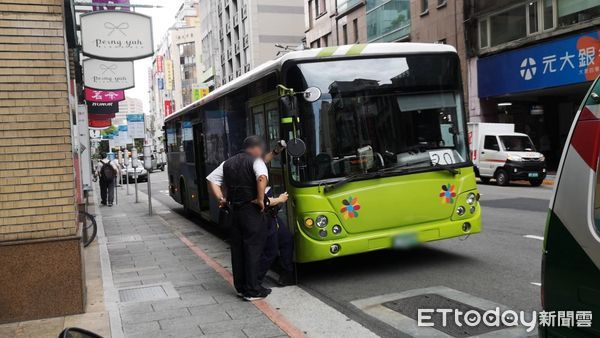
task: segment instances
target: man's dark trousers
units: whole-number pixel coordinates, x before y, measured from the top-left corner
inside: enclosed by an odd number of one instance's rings
[[[261,287],[259,277],[260,261],[267,235],[265,216],[254,203],[244,203],[243,205],[233,206],[233,215],[231,231],[231,247],[232,265],[234,280],[234,285],[238,293],[252,296],[261,292]]]
[[[113,204],[114,200],[115,187],[115,183],[116,179],[114,178],[112,179],[106,179],[105,181],[106,186],[107,200],[108,204]]]
[[[99,179],[100,192],[101,200],[101,204],[104,204],[104,206],[107,202],[107,186],[105,178],[101,175]]]

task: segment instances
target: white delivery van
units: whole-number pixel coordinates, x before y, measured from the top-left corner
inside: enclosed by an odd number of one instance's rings
[[[485,184],[494,178],[498,185],[508,185],[511,180],[528,180],[533,187],[541,185],[546,176],[546,165],[544,156],[535,150],[533,143],[527,134],[514,132],[514,124],[496,123],[468,123],[471,154],[471,159],[475,167],[476,174]]]

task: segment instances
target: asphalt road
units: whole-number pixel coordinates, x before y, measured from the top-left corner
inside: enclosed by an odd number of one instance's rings
[[[387,294],[429,287],[448,287],[487,300],[505,305],[512,309],[528,311],[540,309],[540,272],[542,241],[547,211],[553,188],[546,186],[534,188],[526,184],[507,187],[479,184],[484,226],[482,233],[463,239],[454,239],[430,243],[418,249],[407,251],[382,251],[303,265],[300,269],[300,286],[323,301],[382,336],[399,336],[396,330],[366,314],[352,305],[351,301]],[[172,200],[168,194],[168,182],[166,173],[152,173],[153,197],[177,212],[182,212],[181,206]],[[199,225],[207,230],[219,233],[211,226],[198,221]],[[140,183],[140,190],[147,191],[146,183]]]

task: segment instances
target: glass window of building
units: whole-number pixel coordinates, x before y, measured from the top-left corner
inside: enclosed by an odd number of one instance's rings
[[[315,0],[315,17],[317,17],[325,13],[326,11],[326,5],[325,0]]]
[[[600,1],[596,0],[557,0],[558,14],[558,26],[566,26],[589,20],[595,18],[600,17]]]
[[[525,37],[526,35],[526,6],[519,6],[492,16],[489,18],[490,24],[489,30],[491,34],[491,46],[495,46]]]
[[[437,6],[438,8],[441,7],[445,6],[447,4],[447,0],[437,0]]]
[[[410,0],[377,0],[367,2],[367,38],[368,42],[391,42],[400,40],[408,36],[410,32]]]
[[[489,37],[488,30],[488,21],[489,20],[485,19],[480,21],[479,25],[479,29],[480,47],[481,48],[489,47],[489,42],[488,35]]]
[[[539,24],[538,21],[538,3],[534,1],[529,3],[527,7],[528,15],[528,33],[531,34],[537,33]]]
[[[348,10],[353,8],[358,5],[363,3],[363,1],[361,0],[338,0],[336,6],[337,11],[339,15],[339,13],[343,13]]]
[[[479,24],[479,42],[480,48],[492,47],[523,38],[529,35],[539,34],[543,31],[549,30],[555,28],[555,4],[557,0],[533,0],[489,15],[480,19]]]
[[[426,13],[428,10],[429,4],[428,0],[421,0],[421,13]]]
[[[354,39],[353,43],[358,43],[359,41],[359,35],[358,20],[356,17],[353,21],[353,30],[354,36],[353,34]]]
[[[554,5],[554,0],[543,0],[543,28],[544,30],[548,30],[554,28],[555,24]]]
[[[347,26],[345,23],[342,27],[343,43],[344,44],[348,44],[348,35]]]

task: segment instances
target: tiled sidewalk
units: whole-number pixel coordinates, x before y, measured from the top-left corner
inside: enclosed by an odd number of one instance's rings
[[[118,205],[100,208],[100,220],[106,237],[100,239],[103,262],[103,275],[107,296],[107,306],[111,309],[111,329],[114,338],[123,334],[128,337],[270,337],[285,336],[284,332],[252,303],[240,300],[226,280],[202,259],[180,239],[181,235],[212,256],[226,255],[221,246],[213,246],[214,238],[186,219],[165,209],[154,210],[157,214],[149,217],[146,200],[135,203],[133,193],[128,196],[120,189]]]

